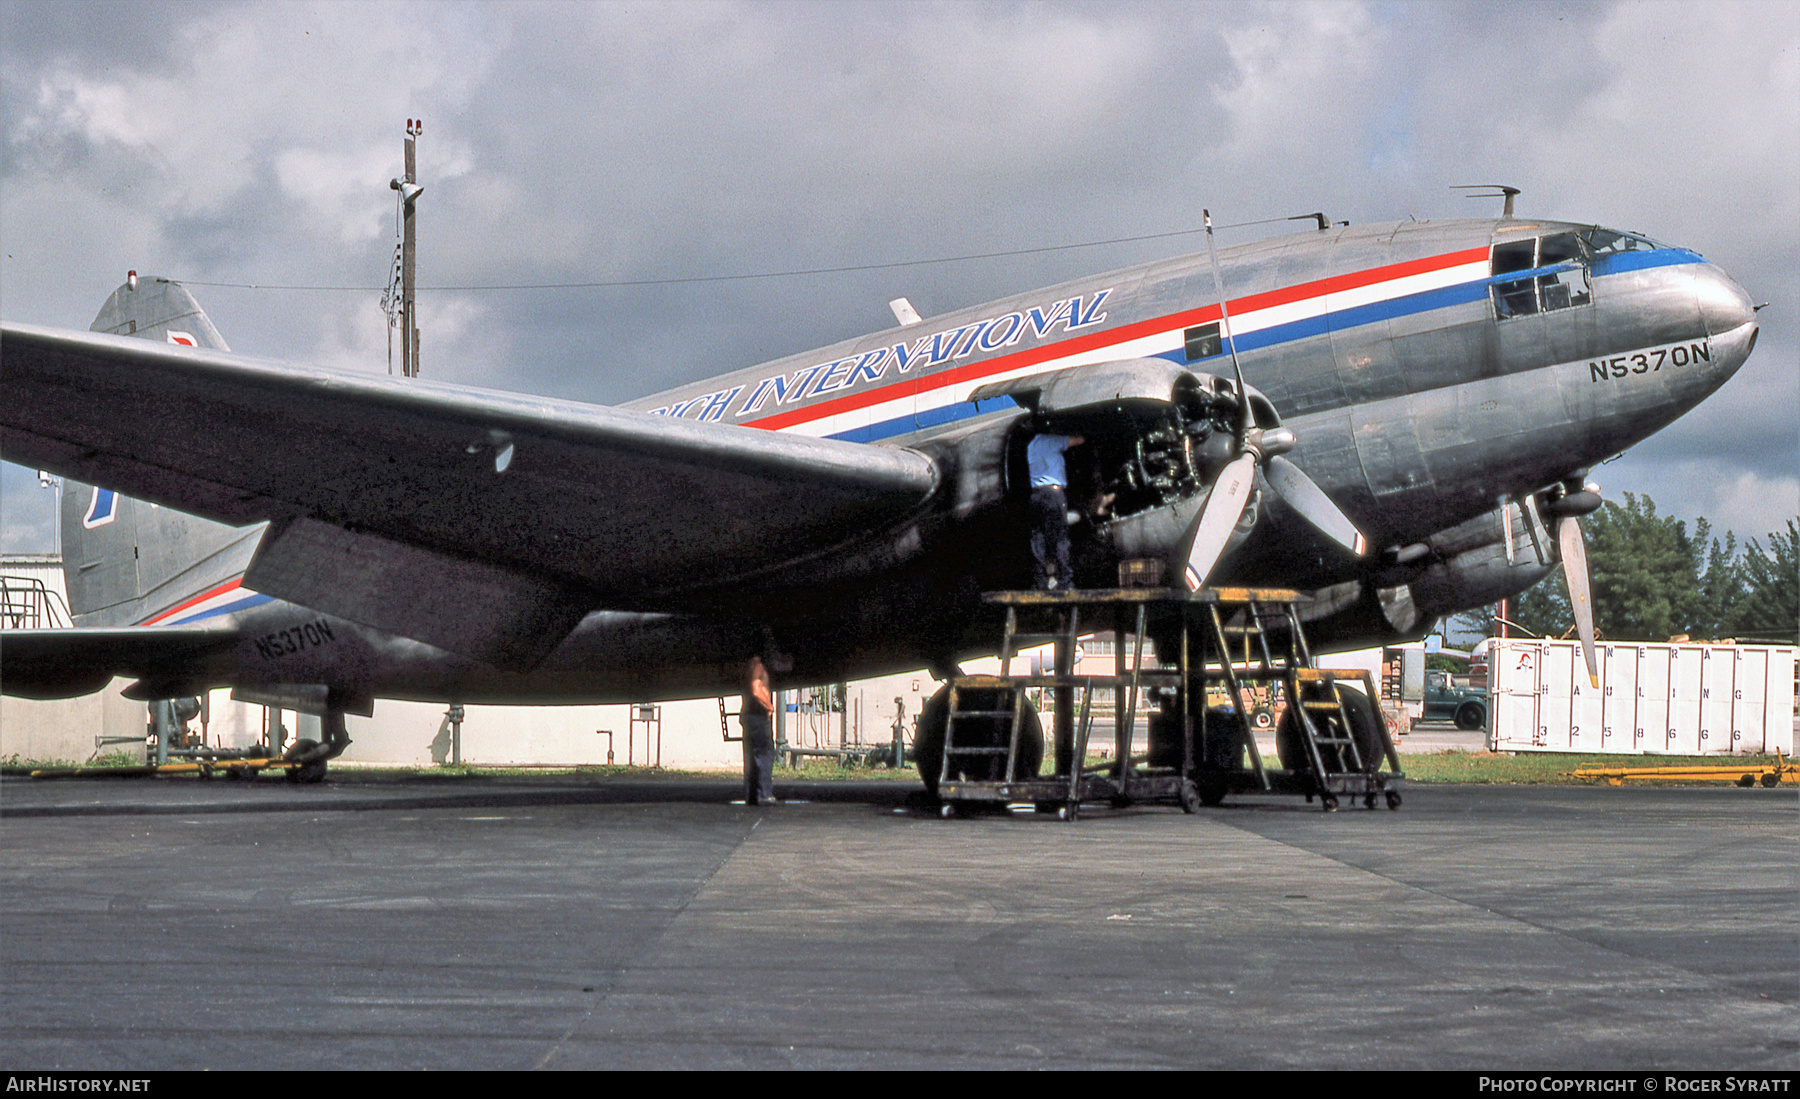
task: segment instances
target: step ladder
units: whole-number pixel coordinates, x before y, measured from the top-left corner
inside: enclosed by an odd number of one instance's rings
[[[999,675],[960,675],[950,678],[938,788],[944,816],[970,802],[1031,803],[1073,820],[1083,802],[1176,801],[1189,813],[1232,792],[1300,793],[1334,810],[1341,795],[1360,796],[1371,809],[1379,796],[1396,809],[1403,777],[1392,741],[1378,715],[1369,728],[1375,686],[1367,671],[1317,668],[1306,644],[1296,592],[1283,589],[1137,589],[987,592],[983,601],[1004,611]],[[1066,765],[1050,776],[1039,776],[1024,748],[1029,697],[1033,689],[1058,692]],[[1082,633],[1111,628],[1115,641],[1112,675],[1077,675],[1064,663],[1015,675],[1011,664],[1023,650],[1050,644],[1071,659]],[[1255,686],[1279,690],[1288,710],[1281,736],[1299,741],[1285,770],[1267,766],[1248,721]],[[1148,688],[1175,702],[1162,719],[1176,721],[1179,765],[1170,765],[1167,742],[1160,760],[1133,750],[1136,723]],[[1086,762],[1098,694],[1111,694],[1116,742],[1112,759],[1091,769]],[[1209,727],[1208,693],[1222,691],[1245,721],[1222,732]],[[1179,650],[1149,659],[1150,626]],[[1371,704],[1365,708],[1350,700],[1345,684],[1360,682]],[[1240,726],[1244,735],[1221,752],[1209,737],[1236,736]],[[1199,762],[1231,758],[1225,769]]]
[[[1259,787],[1270,791],[1278,784],[1311,800],[1316,796],[1327,811],[1338,808],[1340,795],[1361,796],[1371,809],[1379,796],[1393,809],[1401,804],[1400,786],[1403,776],[1397,752],[1375,705],[1378,695],[1368,670],[1318,668],[1310,652],[1294,592],[1222,589],[1222,599],[1207,606],[1206,615],[1217,651],[1231,656],[1220,661],[1220,672],[1240,713],[1251,713],[1245,682],[1281,683],[1298,740],[1303,766],[1272,773],[1262,762],[1253,733],[1246,737]],[[1358,684],[1367,709],[1350,702],[1350,684]],[[1227,618],[1220,610],[1235,604],[1241,608]],[[1365,734],[1356,735],[1359,721]],[[1392,771],[1380,769],[1385,760]]]

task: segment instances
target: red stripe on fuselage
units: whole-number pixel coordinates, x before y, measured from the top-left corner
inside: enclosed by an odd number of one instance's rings
[[[191,598],[140,623],[142,625],[153,625],[201,603],[240,587],[242,577],[230,581],[204,593]]]
[[[1220,308],[1214,303],[1191,310],[1108,329],[1025,350],[938,371],[750,421],[746,426],[776,430],[965,382],[1177,328],[1186,328],[1220,319]],[[1232,313],[1247,313],[1378,283],[1485,260],[1489,249],[1484,246],[1326,278],[1229,301]]]

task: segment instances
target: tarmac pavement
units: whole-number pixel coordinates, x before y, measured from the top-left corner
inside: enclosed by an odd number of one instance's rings
[[[305,1068],[1142,1067],[1792,1069],[1800,1066],[1800,922],[1794,792],[1790,789],[1413,786],[1401,810],[1323,812],[1294,798],[1242,798],[1191,817],[1166,806],[1090,811],[1074,824],[1026,813],[944,821],[916,807],[916,784],[776,783],[785,806],[744,808],[731,780],[621,783],[562,777],[394,781],[340,774],[321,786],[190,780],[0,781],[0,1062],[10,1069]]]

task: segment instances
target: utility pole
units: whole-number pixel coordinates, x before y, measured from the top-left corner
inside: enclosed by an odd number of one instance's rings
[[[399,192],[402,209],[402,242],[401,247],[399,321],[402,337],[402,375],[415,378],[419,372],[419,334],[415,309],[416,226],[415,219],[415,203],[424,190],[417,182],[415,149],[417,138],[422,131],[422,120],[407,119],[404,144],[404,177],[389,181],[391,189]]]

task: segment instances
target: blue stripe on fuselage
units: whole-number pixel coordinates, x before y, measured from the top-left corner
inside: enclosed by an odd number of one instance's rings
[[[1517,271],[1359,306],[1274,326],[1239,336],[1235,340],[1238,351],[1243,353],[1401,317],[1468,304],[1485,299],[1492,284],[1518,281],[1539,275],[1574,269],[1575,265],[1566,264],[1526,271]],[[974,403],[964,402],[886,420],[827,437],[849,441],[872,443],[1013,406],[1009,398]],[[1606,254],[1594,259],[1590,271],[1596,277],[1650,268],[1707,262],[1696,253],[1685,249],[1666,249]],[[1186,366],[1190,362],[1180,347],[1155,356]],[[1224,351],[1197,362],[1225,358]]]
[[[173,620],[167,625],[178,625],[196,622],[256,606],[273,601],[273,597],[260,594],[252,594],[240,600],[190,616]]]

